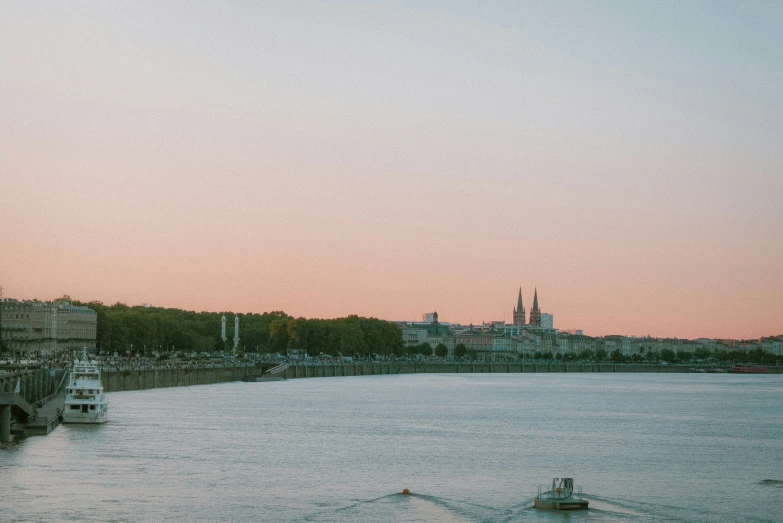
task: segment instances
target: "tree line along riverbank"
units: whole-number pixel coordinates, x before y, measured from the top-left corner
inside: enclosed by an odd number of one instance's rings
[[[221,340],[221,319],[225,315],[231,327],[235,317],[239,319],[239,350],[243,352],[264,353],[285,353],[288,348],[295,348],[311,354],[325,354],[333,356],[344,354],[363,356],[375,355],[388,356],[401,356],[404,352],[400,327],[392,322],[353,315],[344,318],[328,319],[294,318],[281,310],[263,313],[199,312],[148,306],[130,306],[120,303],[106,305],[99,301],[83,302],[72,300],[74,304],[87,306],[97,312],[96,345],[100,351],[124,355],[171,351],[204,352],[233,350],[233,340]],[[227,338],[233,337],[229,327]]]

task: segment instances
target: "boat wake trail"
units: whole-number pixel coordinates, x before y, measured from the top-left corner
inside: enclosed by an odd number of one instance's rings
[[[720,511],[702,507],[696,508],[644,502],[619,498],[609,498],[592,495],[582,495],[591,504],[587,511],[564,512],[533,509],[534,497],[510,506],[494,507],[474,502],[416,493],[408,495],[395,493],[371,499],[355,500],[341,506],[326,507],[297,521],[320,522],[411,522],[433,521],[458,523],[471,522],[490,522],[509,523],[521,521],[536,522],[568,521],[611,522],[672,522],[693,523],[707,521],[721,521],[723,517]],[[764,484],[776,488],[783,486],[783,480],[766,480]],[[769,521],[756,519],[752,521]]]
[[[405,495],[396,493],[367,500],[356,500],[348,505],[320,511],[305,518],[300,521],[325,522],[348,521],[393,521],[398,522],[434,521],[459,523],[466,522],[489,521],[497,520],[497,509],[479,504],[444,498],[423,494],[413,494]]]
[[[696,509],[658,503],[649,503],[619,498],[606,498],[598,496],[584,496],[590,503],[590,511],[595,515],[603,515],[602,520],[611,521],[676,521],[686,523],[693,523],[707,521],[719,521],[723,519],[720,512],[707,510],[703,508]]]

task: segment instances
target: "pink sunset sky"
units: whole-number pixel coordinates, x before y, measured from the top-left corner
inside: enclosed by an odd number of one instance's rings
[[[217,311],[260,312],[278,310],[304,317],[372,316],[392,320],[414,320],[435,309],[443,321],[470,323],[510,319],[520,284],[528,311],[537,285],[542,311],[554,314],[555,327],[583,329],[586,334],[753,338],[783,333],[783,80],[783,7],[767,2],[739,6],[705,3],[426,3],[295,2],[223,5],[211,2],[110,4],[79,2],[34,3],[10,1],[0,18],[0,268],[6,298],[51,299],[66,293],[77,299]]]

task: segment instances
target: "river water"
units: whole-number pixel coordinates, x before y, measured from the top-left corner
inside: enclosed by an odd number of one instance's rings
[[[0,521],[307,521],[311,522],[438,521],[470,522],[555,521],[783,521],[783,376],[668,374],[438,374],[305,379],[266,383],[236,383],[110,393],[110,422],[100,426],[61,426],[48,436],[17,440],[0,448]],[[538,484],[548,484],[553,476],[573,476],[590,501],[591,511],[560,514],[531,508]],[[412,497],[398,494],[404,487],[413,491]]]

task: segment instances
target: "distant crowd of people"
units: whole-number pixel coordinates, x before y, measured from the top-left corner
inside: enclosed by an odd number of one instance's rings
[[[97,362],[98,366],[102,371],[151,370],[156,370],[182,368],[219,368],[252,366],[255,362],[241,361],[234,359],[219,360],[215,359],[206,360],[188,359],[173,361],[163,361],[157,358],[140,356],[136,357],[112,357],[89,355],[90,360]],[[56,357],[44,357],[36,359],[26,359],[16,358],[0,359],[0,365],[4,366],[6,372],[17,370],[23,370],[68,368],[73,364],[73,360],[67,357],[58,356]]]

